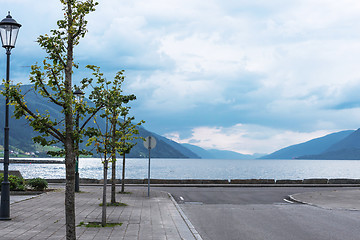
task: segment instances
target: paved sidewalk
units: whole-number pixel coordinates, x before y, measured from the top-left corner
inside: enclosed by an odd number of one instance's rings
[[[107,207],[107,221],[115,223],[122,222],[122,226],[99,228],[76,227],[77,239],[121,239],[128,240],[141,239],[148,240],[152,239],[157,240],[165,239],[169,240],[192,239],[196,239],[190,229],[188,225],[178,210],[176,205],[168,195],[167,193],[154,190],[151,191],[151,197],[147,198],[147,188],[126,188],[132,194],[116,194],[117,201],[128,204],[128,206],[122,207]],[[0,221],[0,237],[2,240],[9,239],[65,239],[64,191],[64,190],[46,193],[32,198],[11,204],[11,221]],[[101,221],[101,208],[99,204],[102,198],[102,186],[81,186],[81,192],[76,194],[76,224],[83,222],[97,222]],[[110,201],[110,192],[108,191],[108,201]],[[192,227],[191,223],[187,223]]]
[[[331,190],[327,191],[309,192],[294,194],[289,197],[295,201],[323,208],[330,209],[354,210],[360,210],[360,189],[354,189],[352,190]]]

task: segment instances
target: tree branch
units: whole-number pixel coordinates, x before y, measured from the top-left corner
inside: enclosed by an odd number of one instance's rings
[[[56,75],[56,73],[55,73],[53,68],[51,68],[51,72],[54,78],[55,82],[55,84],[60,92],[61,92],[61,89],[59,84],[58,79]]]
[[[64,67],[66,67],[66,63],[64,61],[61,56],[60,51],[59,52],[55,46],[54,47],[54,51],[59,60],[63,66]]]
[[[51,71],[53,75],[55,82],[55,84],[58,89],[59,93],[61,93],[62,96],[61,96],[64,100],[63,92],[64,91],[62,91],[60,86],[56,75],[54,71],[55,70],[51,68]],[[60,105],[63,107],[65,107],[65,105]]]
[[[73,35],[73,39],[74,39],[80,35],[82,31],[83,17],[84,16],[80,16],[79,25],[79,27],[75,34]]]
[[[94,117],[99,110],[101,110],[102,107],[103,109],[103,105],[102,105],[98,107],[93,113],[83,124],[79,130],[80,131],[82,131],[86,125],[91,119],[92,118]]]
[[[63,108],[64,104],[61,103],[52,97],[51,95],[47,90],[43,82],[41,80],[40,83],[41,81],[41,86],[43,90],[47,96],[47,97],[51,99],[51,101],[57,105],[62,106]]]
[[[49,124],[44,123],[46,124],[45,125],[49,130],[46,132],[48,133],[58,140],[62,142],[65,140],[63,136],[59,131]],[[19,104],[22,109],[26,111],[29,115],[35,119],[39,119],[39,116],[38,116],[31,111],[17,96],[15,99],[18,104]],[[32,123],[32,120],[28,120],[31,121]]]

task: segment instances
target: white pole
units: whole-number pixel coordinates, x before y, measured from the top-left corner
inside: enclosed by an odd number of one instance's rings
[[[148,148],[149,152],[148,168],[148,197],[150,197],[150,162],[151,156],[150,158],[151,146],[151,135],[149,138]]]

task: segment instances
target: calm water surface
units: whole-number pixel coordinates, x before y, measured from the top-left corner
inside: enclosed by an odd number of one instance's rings
[[[325,178],[360,178],[360,160],[230,160],[208,159],[151,159],[151,178],[168,179],[243,179],[260,178],[283,179]],[[65,178],[65,166],[62,164],[9,164],[9,170],[20,170],[24,178],[32,178],[36,177],[47,178]],[[100,159],[92,158],[80,159],[79,170],[81,178],[89,178],[102,179],[102,164]],[[147,178],[148,168],[148,159],[126,159],[126,178],[135,179],[140,179]],[[122,164],[122,158],[117,163],[117,178],[121,178]],[[3,164],[0,164],[0,169],[3,170]],[[108,171],[111,172],[111,166]]]

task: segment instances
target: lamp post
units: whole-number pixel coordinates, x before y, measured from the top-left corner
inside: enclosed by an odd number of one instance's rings
[[[76,157],[75,174],[75,192],[79,192],[79,172],[78,168],[79,162],[79,136],[76,141],[76,149],[77,153]],[[77,103],[79,104],[82,97],[83,97],[84,93],[79,89],[78,89],[72,93],[76,96]],[[79,131],[79,111],[77,111],[76,114],[76,128],[77,134]]]
[[[9,151],[9,95],[9,86],[10,82],[9,78],[10,70],[10,61],[11,49],[15,47],[17,37],[21,24],[17,23],[11,16],[9,12],[5,19],[0,22],[0,33],[1,37],[2,45],[6,50],[7,59],[6,74],[6,93],[5,116],[4,139],[4,179],[1,185],[1,199],[0,216],[0,220],[10,220],[10,184],[8,180]]]

